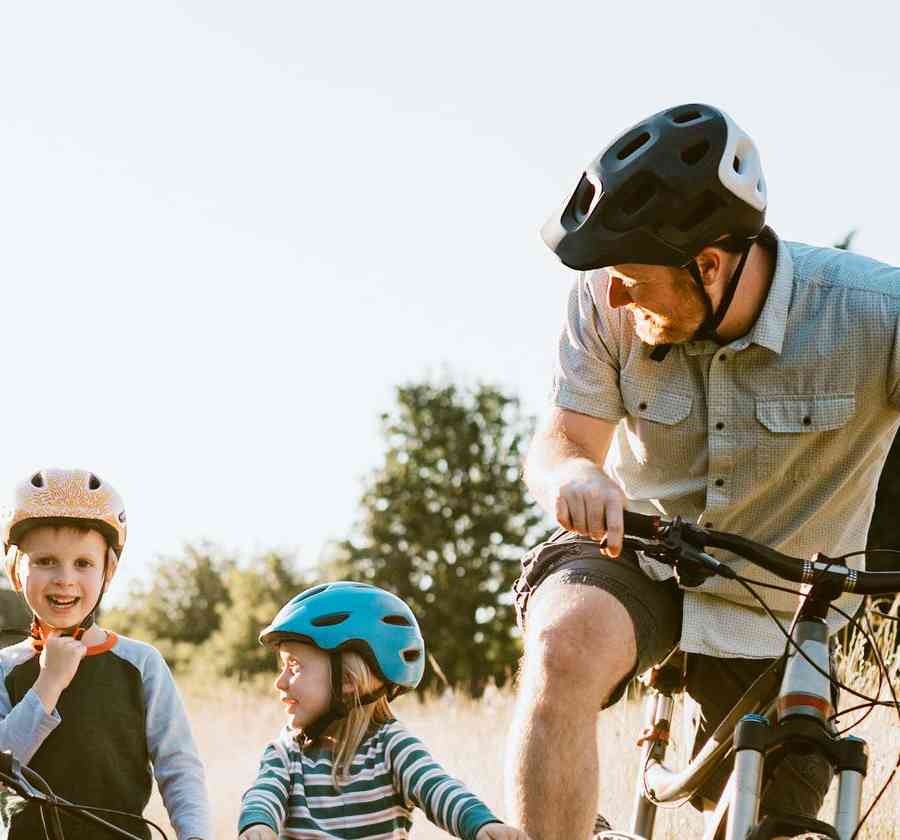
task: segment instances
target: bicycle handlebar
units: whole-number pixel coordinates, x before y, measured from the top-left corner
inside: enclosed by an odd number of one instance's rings
[[[682,549],[718,548],[729,551],[787,580],[800,583],[812,583],[824,575],[840,586],[841,591],[869,595],[890,595],[900,592],[900,572],[868,572],[849,568],[844,564],[818,554],[812,559],[795,558],[781,553],[769,547],[732,533],[707,529],[679,518],[668,520],[660,516],[650,516],[629,511],[624,511],[624,529],[626,535],[648,541],[651,546],[660,546],[664,555],[667,548],[671,549],[674,560]],[[682,539],[670,541],[671,536],[677,532]]]

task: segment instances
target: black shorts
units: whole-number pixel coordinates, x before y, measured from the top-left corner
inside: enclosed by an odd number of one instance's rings
[[[603,589],[623,604],[632,621],[637,649],[636,668],[615,688],[606,706],[612,705],[620,699],[631,679],[661,661],[679,644],[682,621],[682,591],[674,580],[655,581],[642,572],[634,552],[626,548],[618,559],[601,554],[599,543],[560,528],[545,542],[532,549],[523,557],[521,573],[514,586],[518,623],[524,630],[530,596],[542,582],[550,578],[565,583],[587,584]],[[736,702],[757,677],[773,663],[772,659],[719,658],[691,653],[687,658],[685,689],[699,707],[694,750],[696,754]],[[778,768],[774,784],[768,786],[763,801],[764,811],[785,810],[815,816],[831,780],[831,769],[823,759],[814,754]],[[714,801],[718,799],[732,769],[730,761],[721,766],[699,791],[700,797]]]

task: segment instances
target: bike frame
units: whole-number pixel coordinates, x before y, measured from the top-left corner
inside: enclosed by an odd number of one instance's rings
[[[758,840],[786,834],[816,831],[839,840],[851,840],[859,826],[863,783],[867,767],[866,742],[852,736],[839,738],[830,733],[829,720],[832,714],[828,623],[824,622],[828,606],[839,591],[827,584],[816,584],[805,594],[791,629],[787,655],[761,675],[750,687],[712,735],[700,753],[681,772],[667,768],[664,763],[674,704],[673,694],[683,687],[680,665],[663,664],[649,681],[652,690],[645,701],[645,728],[630,830],[633,837],[652,840],[657,804],[678,802],[690,796],[733,749],[735,756],[735,767],[705,833],[704,840],[719,838],[726,818],[725,840]],[[790,754],[798,750],[819,750],[833,766],[838,776],[837,801],[832,825],[800,817],[758,822],[765,760],[767,756]],[[615,832],[605,832],[598,837],[623,837]]]

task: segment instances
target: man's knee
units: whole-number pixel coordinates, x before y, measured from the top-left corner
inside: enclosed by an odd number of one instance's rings
[[[625,607],[609,593],[590,585],[557,583],[551,579],[536,591],[529,609],[525,640],[525,655],[522,679],[540,694],[550,699],[562,694],[571,697],[584,694],[590,697],[600,706],[634,669],[637,657],[635,635],[631,619]]]

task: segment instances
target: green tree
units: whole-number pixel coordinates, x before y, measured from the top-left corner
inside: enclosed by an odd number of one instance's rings
[[[520,555],[542,532],[540,515],[521,482],[522,451],[533,429],[533,420],[523,415],[517,399],[488,384],[465,390],[452,385],[423,383],[398,386],[394,410],[382,416],[382,428],[387,447],[383,464],[368,477],[361,500],[362,516],[354,536],[340,545],[339,560],[333,562],[335,573],[381,585],[402,597],[418,616],[429,651],[449,682],[479,693],[490,679],[503,682],[517,661],[519,650],[510,590],[518,571]],[[426,672],[426,685],[436,680],[431,667]]]
[[[204,543],[198,546],[186,545],[182,556],[159,558],[155,561],[149,582],[138,581],[131,586],[127,606],[110,609],[104,613],[103,620],[110,628],[156,644],[172,667],[178,669],[189,667],[197,655],[197,646],[203,643],[219,628],[223,607],[231,602],[226,577],[235,566],[235,560],[210,544]]]
[[[270,552],[252,560],[246,567],[240,566],[230,569],[225,578],[230,600],[218,606],[219,626],[202,648],[202,653],[216,673],[230,677],[246,678],[256,674],[273,671],[273,655],[258,643],[259,632],[271,622],[280,608],[297,593],[308,586],[292,568],[292,558],[276,552]]]

